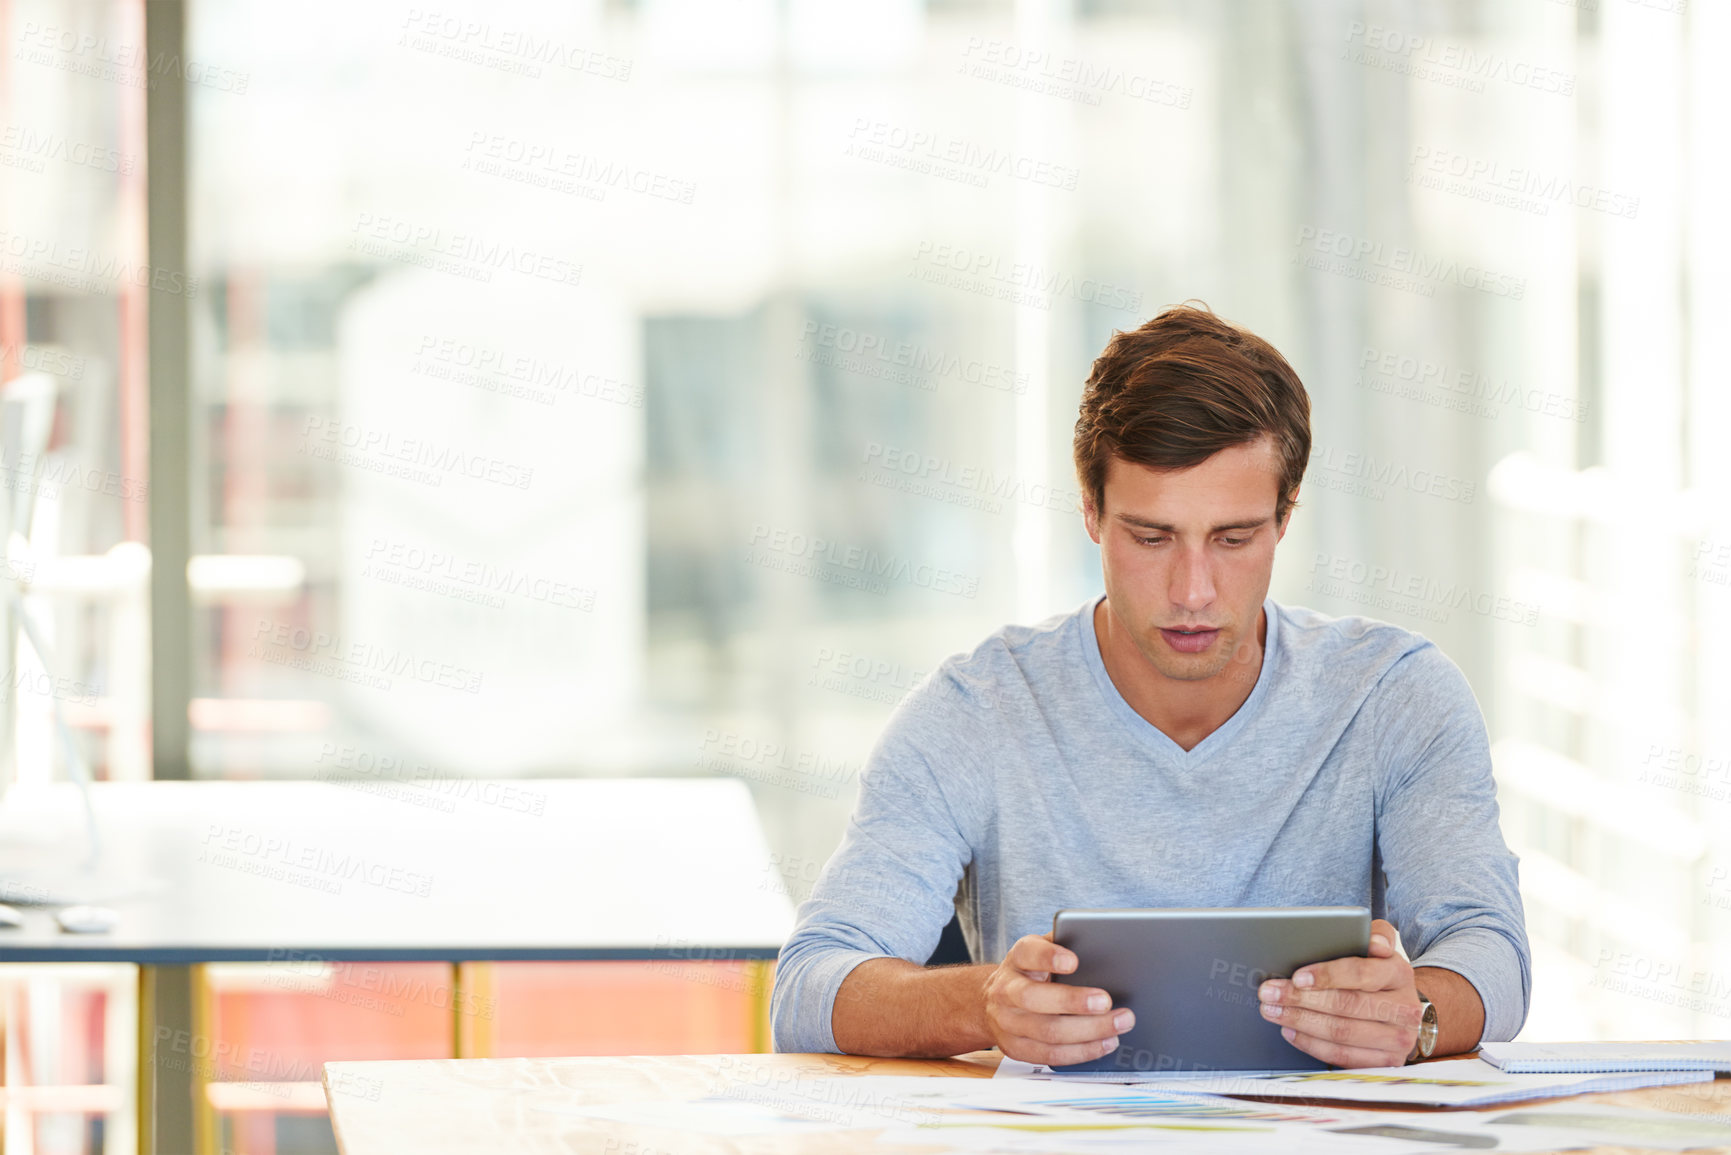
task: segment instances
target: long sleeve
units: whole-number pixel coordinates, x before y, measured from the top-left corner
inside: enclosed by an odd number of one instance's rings
[[[1518,883],[1517,860],[1502,838],[1485,725],[1470,688],[1460,670],[1434,646],[1424,645],[1394,664],[1379,685],[1371,703],[1386,775],[1378,803],[1377,844],[1387,883],[1387,909],[1415,966],[1447,968],[1471,982],[1485,1006],[1484,1041],[1512,1040],[1526,1019],[1531,989],[1531,959]]]
[[[838,988],[856,965],[873,958],[896,957],[923,964],[934,949],[952,913],[958,884],[972,857],[970,845],[932,768],[939,761],[952,785],[959,772],[954,758],[944,753],[957,711],[940,708],[951,697],[928,687],[916,692],[893,716],[866,763],[855,808],[840,845],[821,874],[809,899],[800,906],[796,928],[779,956],[771,1004],[774,1050],[784,1052],[835,1052],[832,1015]]]

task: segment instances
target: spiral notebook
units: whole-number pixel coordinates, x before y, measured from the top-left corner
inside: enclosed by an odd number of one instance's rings
[[[1731,1042],[1643,1043],[1615,1042],[1572,1043],[1488,1043],[1480,1047],[1480,1058],[1510,1074],[1549,1074],[1668,1071],[1709,1071],[1731,1073]]]

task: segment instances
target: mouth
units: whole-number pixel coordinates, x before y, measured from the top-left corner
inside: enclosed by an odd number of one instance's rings
[[[1192,627],[1177,627],[1175,628],[1161,628],[1160,633],[1170,647],[1178,652],[1188,654],[1201,653],[1210,647],[1220,632],[1219,628]]]

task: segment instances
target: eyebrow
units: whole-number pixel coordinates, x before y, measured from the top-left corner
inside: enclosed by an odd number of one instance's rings
[[[1129,514],[1119,513],[1115,518],[1122,523],[1137,528],[1155,530],[1175,535],[1179,532],[1174,526]],[[1221,524],[1210,527],[1209,533],[1237,530],[1252,530],[1268,524],[1272,521],[1271,517],[1266,516],[1261,518]]]

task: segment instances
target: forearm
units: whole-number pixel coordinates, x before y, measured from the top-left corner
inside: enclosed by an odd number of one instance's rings
[[[1415,967],[1413,973],[1415,987],[1435,1005],[1438,1013],[1438,1039],[1434,1052],[1436,1056],[1453,1055],[1476,1050],[1483,1035],[1485,1019],[1483,1002],[1473,984],[1457,972],[1439,967]]]
[[[837,992],[830,1022],[836,1046],[844,1053],[885,1057],[947,1057],[994,1046],[985,1018],[984,984],[996,968],[989,965],[957,966],[926,968],[898,958],[877,958],[862,963],[850,972]]]

